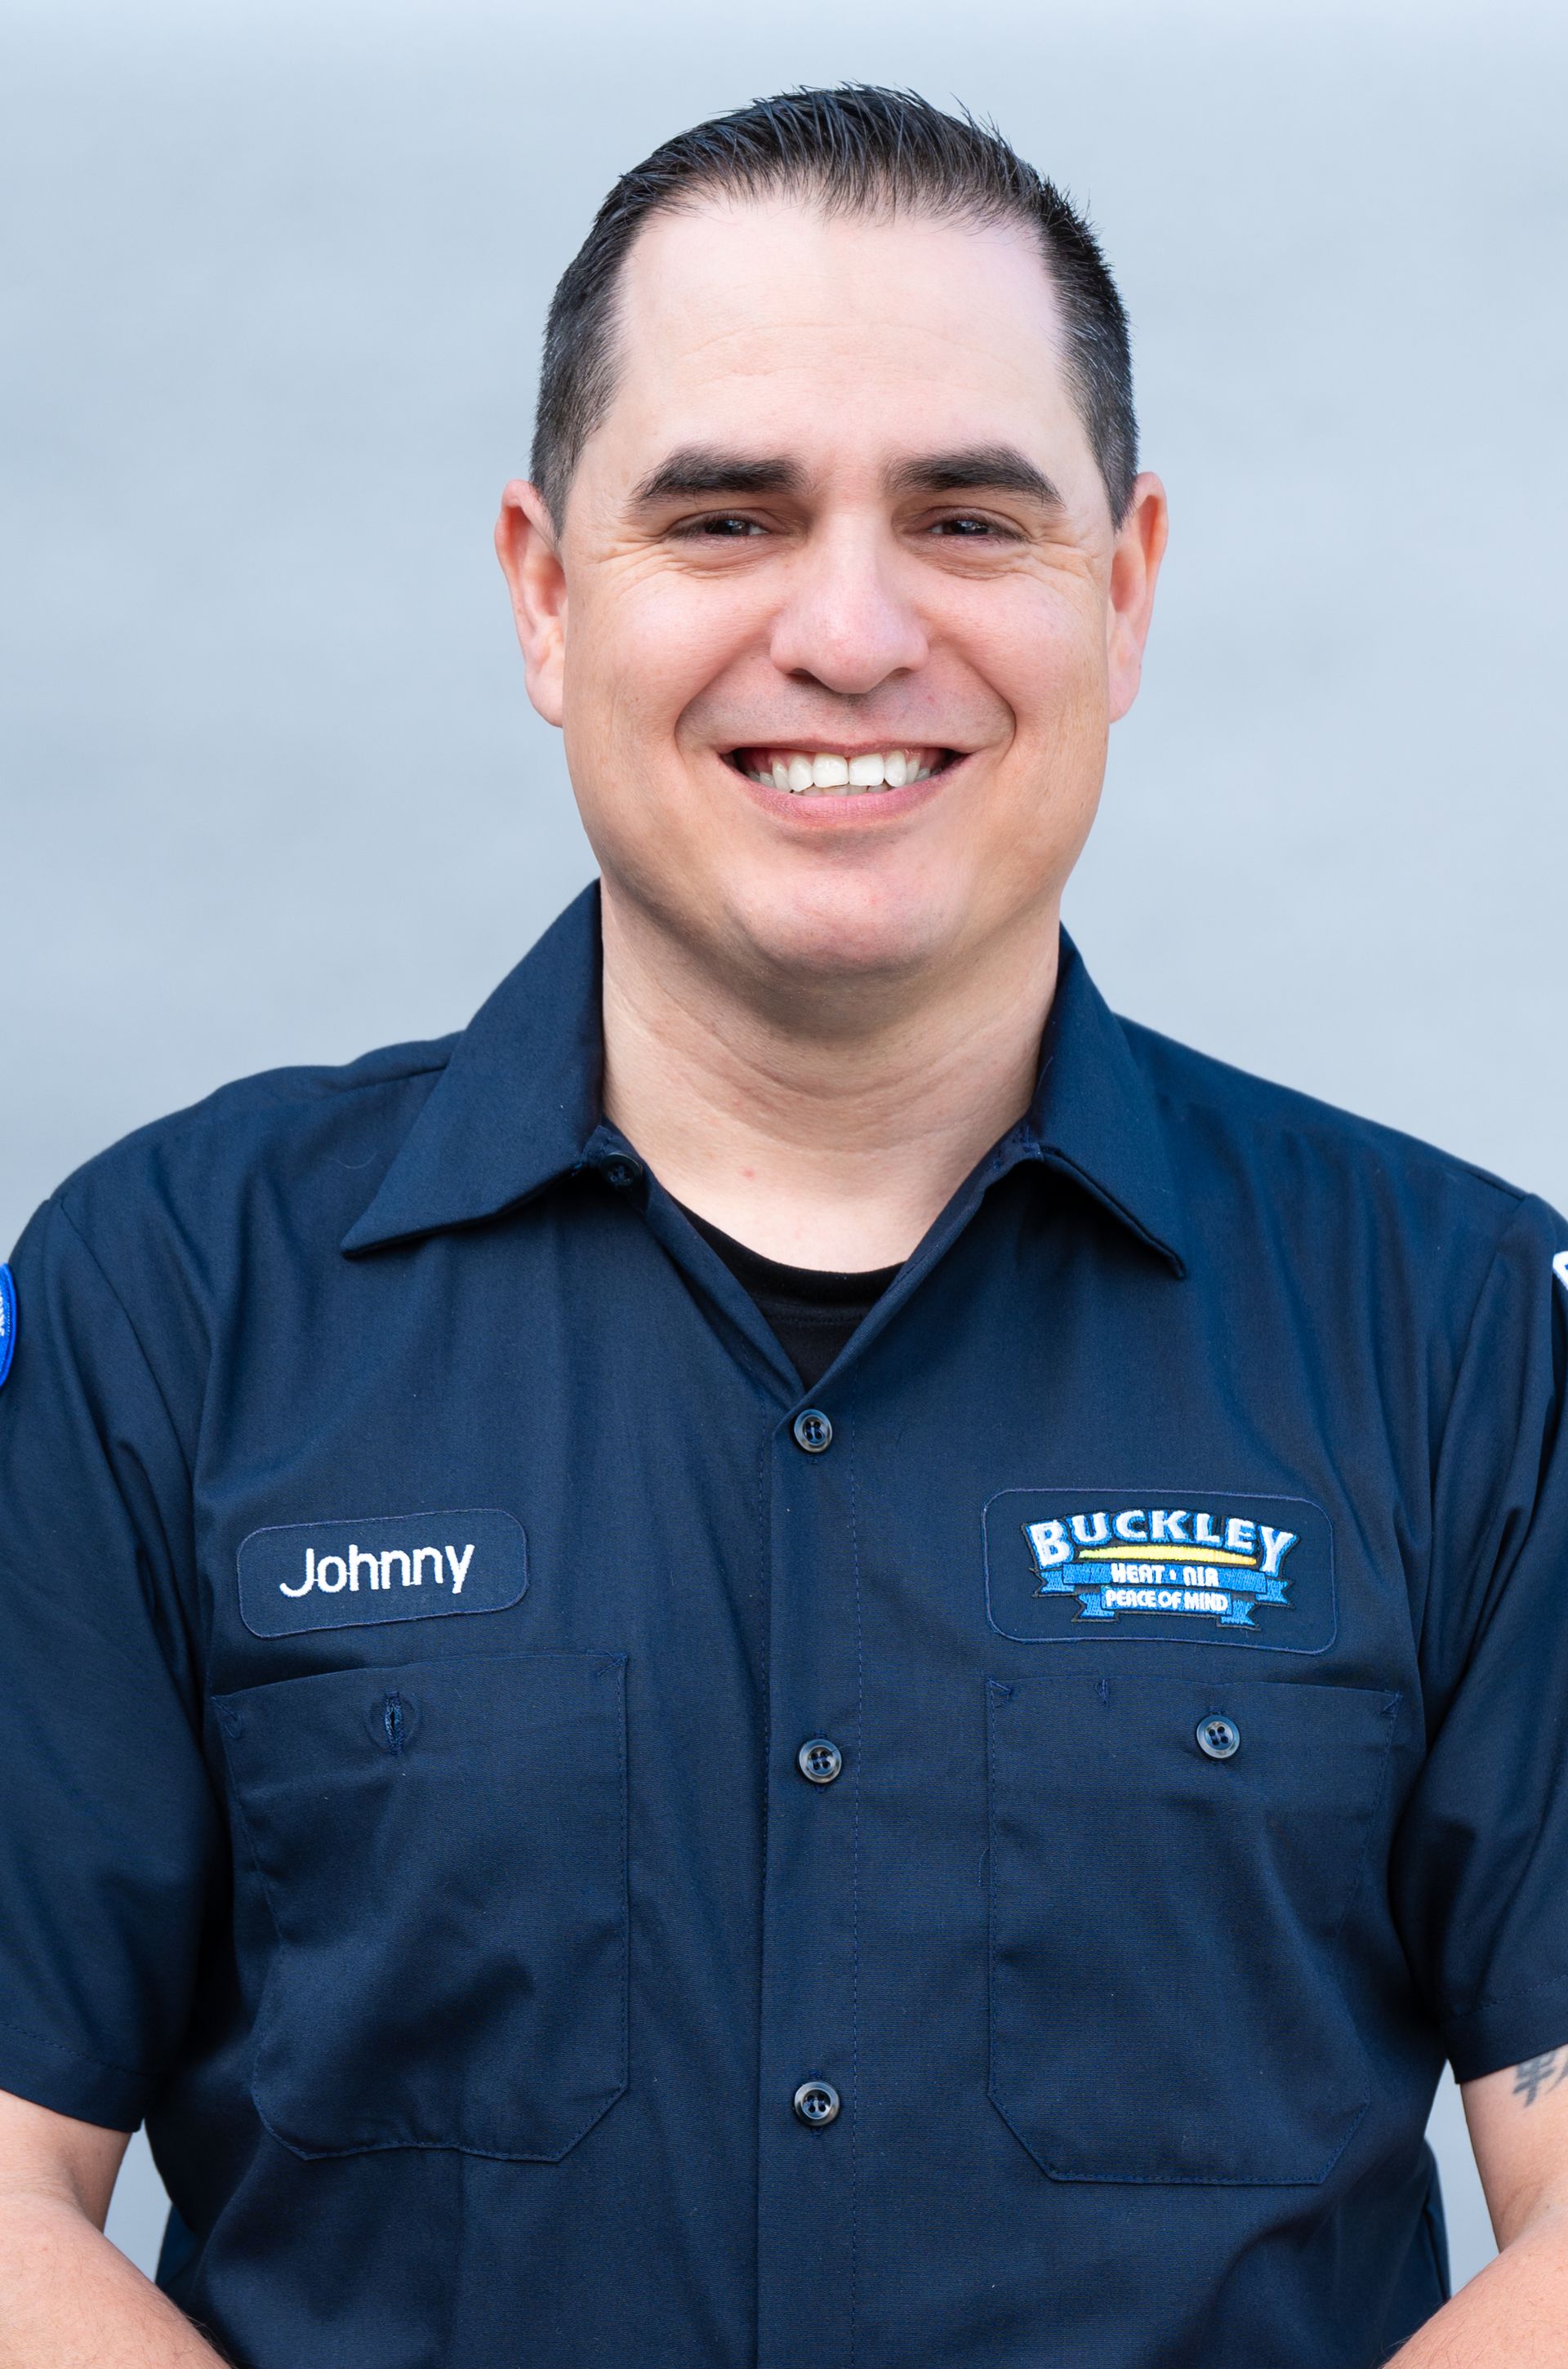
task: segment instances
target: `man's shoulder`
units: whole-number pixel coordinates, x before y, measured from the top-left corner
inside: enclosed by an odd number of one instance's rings
[[[1248,1198],[1283,1237],[1313,1238],[1348,1248],[1354,1239],[1391,1255],[1401,1246],[1438,1260],[1491,1260],[1503,1240],[1518,1225],[1561,1243],[1568,1239],[1562,1219],[1539,1197],[1462,1156],[1380,1122],[1241,1069],[1124,1018],[1127,1040],[1163,1118],[1179,1185],[1201,1205]]]
[[[285,1199],[303,1215],[318,1203],[342,1205],[344,1178],[356,1177],[359,1200],[367,1201],[449,1060],[456,1035],[439,1039],[383,1047],[341,1065],[302,1065],[269,1070],[224,1084],[200,1100],[143,1126],[89,1159],[63,1182],[52,1201],[102,1255],[171,1224],[191,1248],[207,1235],[227,1236],[236,1217],[259,1195]]]

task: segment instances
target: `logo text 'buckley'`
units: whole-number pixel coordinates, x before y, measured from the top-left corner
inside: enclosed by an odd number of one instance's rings
[[[1115,1619],[1119,1614],[1156,1612],[1215,1617],[1223,1627],[1250,1627],[1255,1607],[1288,1602],[1281,1567],[1299,1534],[1241,1516],[1223,1516],[1209,1509],[1135,1506],[1070,1512],[1067,1516],[1023,1524],[1040,1577],[1039,1595],[1076,1595],[1082,1619]]]

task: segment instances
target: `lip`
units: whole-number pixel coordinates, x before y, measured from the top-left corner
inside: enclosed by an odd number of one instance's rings
[[[933,802],[963,771],[973,752],[951,750],[947,764],[918,783],[853,794],[819,791],[806,795],[755,780],[724,755],[715,755],[729,782],[739,788],[762,812],[805,830],[867,828],[894,821]],[[854,742],[812,741],[812,749],[849,758],[903,744],[885,738]]]

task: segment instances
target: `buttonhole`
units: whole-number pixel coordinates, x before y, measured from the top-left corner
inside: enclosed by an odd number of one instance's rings
[[[393,1692],[386,1697],[383,1707],[383,1724],[390,1750],[395,1756],[403,1751],[405,1737],[405,1714],[401,1695]]]
[[[1108,1705],[1108,1680],[1103,1676],[1098,1679],[1097,1689],[1099,1699],[1103,1705]]]

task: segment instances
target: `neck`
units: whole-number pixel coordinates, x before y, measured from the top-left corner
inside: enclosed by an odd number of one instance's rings
[[[858,993],[848,1018],[844,996],[777,998],[726,976],[604,886],[604,1110],[676,1198],[748,1246],[789,1265],[854,1272],[899,1263],[910,1253],[972,1167],[1029,1106],[1058,966],[1058,913],[1035,917],[1027,933],[934,984]]]

